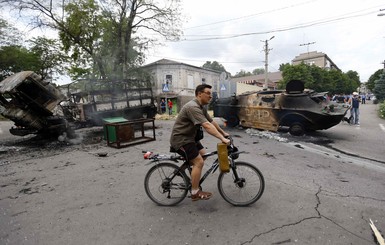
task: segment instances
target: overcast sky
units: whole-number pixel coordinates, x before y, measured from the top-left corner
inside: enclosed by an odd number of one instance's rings
[[[246,0],[231,1],[227,0],[182,0],[183,11],[188,22],[184,24],[184,35],[181,42],[167,42],[164,47],[159,47],[151,51],[146,64],[164,58],[198,66],[202,66],[207,61],[218,61],[230,72],[234,75],[241,70],[251,71],[256,68],[264,68],[265,55],[264,50],[265,40],[275,37],[268,42],[270,50],[268,72],[278,71],[280,63],[290,63],[298,54],[314,51],[322,52],[328,55],[335,64],[344,72],[351,70],[357,71],[362,82],[366,82],[373,73],[385,66],[381,64],[385,59],[385,16],[376,16],[380,13],[385,13],[385,0],[270,0],[266,1]]]
[[[265,62],[265,56],[264,49],[265,41],[274,36],[269,42],[269,72],[278,71],[281,63],[290,63],[298,54],[315,51],[324,52],[344,72],[351,70],[358,71],[362,83],[366,82],[371,75],[379,69],[384,68],[385,52],[385,16],[378,16],[379,12],[385,14],[385,0],[269,0],[265,1],[249,0],[230,1],[226,0],[181,0],[185,22],[183,28],[184,34],[179,42],[166,42],[164,46],[151,49],[146,64],[165,58],[201,67],[207,61],[219,61],[233,76],[242,69],[250,72],[256,68],[264,68]],[[1,11],[2,16],[9,20],[13,19],[7,11]],[[38,35],[51,35],[51,31],[43,30]],[[19,27],[21,23],[17,20],[12,23]],[[25,26],[24,31],[29,28]]]

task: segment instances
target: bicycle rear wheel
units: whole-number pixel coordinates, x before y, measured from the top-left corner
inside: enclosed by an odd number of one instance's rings
[[[245,162],[235,162],[235,167],[231,168],[230,173],[220,173],[218,179],[217,183],[219,192],[224,199],[231,204],[235,206],[246,206],[255,203],[262,195],[264,191],[265,185],[264,178],[262,174],[256,167],[249,163]]]
[[[145,177],[144,183],[145,191],[149,198],[153,201],[159,205],[164,206],[171,206],[175,205],[179,203],[186,197],[188,190],[190,184],[188,178],[185,173],[179,171],[179,167],[172,163],[162,162],[152,167],[147,173]]]

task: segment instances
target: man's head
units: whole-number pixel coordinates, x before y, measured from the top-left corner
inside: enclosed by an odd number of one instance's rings
[[[200,102],[203,105],[209,104],[210,101],[212,97],[211,92],[211,90],[212,86],[207,84],[201,84],[196,87],[195,94],[196,97]]]

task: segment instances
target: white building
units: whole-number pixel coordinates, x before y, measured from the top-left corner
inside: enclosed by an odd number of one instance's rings
[[[168,100],[169,98],[173,103],[173,113],[178,112],[181,107],[188,101],[195,97],[195,89],[198,84],[208,84],[213,86],[212,91],[217,93],[220,89],[219,84],[220,76],[221,72],[187,64],[165,59],[162,59],[146,65],[142,67],[152,75],[153,93],[159,106],[161,98]]]

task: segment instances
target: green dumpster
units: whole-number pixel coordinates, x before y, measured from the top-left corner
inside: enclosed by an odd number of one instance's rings
[[[110,118],[103,118],[104,124],[104,139],[108,141],[109,142],[115,142],[119,139],[118,138],[116,130],[116,125],[119,124],[123,123],[128,122],[128,120],[122,117],[114,117]]]

